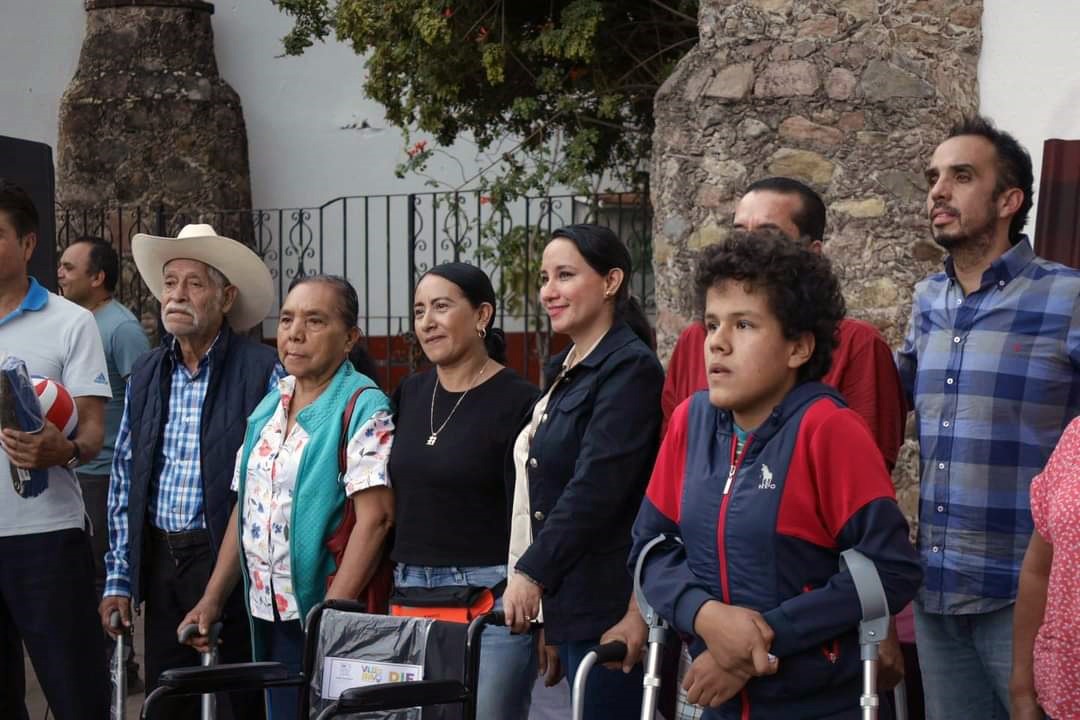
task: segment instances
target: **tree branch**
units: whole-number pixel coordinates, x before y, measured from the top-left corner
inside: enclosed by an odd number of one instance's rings
[[[664,48],[650,56],[640,63],[631,68],[618,79],[617,83],[625,79],[638,69],[654,59],[676,48],[689,43],[697,43],[700,38],[696,37],[686,38],[678,42],[672,44]]]
[[[697,25],[698,21],[697,17],[692,17],[685,14],[672,7],[669,6],[659,0],[648,0],[653,4],[669,12],[674,15]]]

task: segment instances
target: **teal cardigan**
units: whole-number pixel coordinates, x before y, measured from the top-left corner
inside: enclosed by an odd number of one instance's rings
[[[326,541],[340,525],[346,500],[338,465],[338,455],[343,412],[352,394],[363,386],[375,388],[359,395],[352,414],[348,438],[378,411],[390,411],[390,403],[386,395],[366,376],[358,373],[347,360],[340,366],[328,386],[314,402],[299,412],[296,422],[311,436],[301,455],[291,509],[289,547],[293,587],[302,621],[313,606],[325,599],[327,578],[335,571],[334,559],[326,547]],[[250,614],[249,591],[250,579],[243,548],[244,501],[249,457],[263,429],[280,405],[280,391],[275,387],[259,404],[249,417],[239,465],[238,512],[238,537],[245,601],[252,626],[253,657],[258,660],[264,657],[265,639],[260,636]]]

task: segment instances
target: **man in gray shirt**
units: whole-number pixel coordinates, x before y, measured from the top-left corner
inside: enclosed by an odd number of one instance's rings
[[[91,543],[93,554],[95,588],[100,601],[105,581],[104,557],[109,547],[107,512],[107,499],[114,445],[123,412],[127,378],[136,359],[150,349],[148,340],[138,320],[128,308],[112,297],[120,276],[119,258],[111,244],[100,238],[83,236],[71,244],[62,255],[57,272],[59,286],[65,298],[80,305],[93,313],[101,338],[107,364],[109,383],[113,390],[113,397],[105,403],[104,440],[101,451],[94,457],[76,469],[91,527]],[[132,693],[142,691],[142,685],[138,675],[138,667],[132,652],[127,659],[128,689]]]

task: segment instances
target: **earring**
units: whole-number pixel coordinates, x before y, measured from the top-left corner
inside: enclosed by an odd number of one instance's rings
[[[481,328],[477,330],[477,334],[482,340],[486,338],[487,332],[486,328]]]

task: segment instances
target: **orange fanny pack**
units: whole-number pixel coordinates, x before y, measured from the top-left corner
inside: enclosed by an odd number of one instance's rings
[[[493,610],[497,599],[505,588],[506,584],[505,580],[491,588],[466,586],[450,586],[430,588],[420,587],[395,588],[390,598],[390,615],[402,617],[419,617],[458,623],[467,623],[477,617]]]

